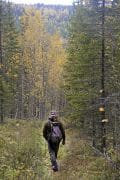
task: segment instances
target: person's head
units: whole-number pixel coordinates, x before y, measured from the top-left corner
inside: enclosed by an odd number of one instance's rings
[[[57,117],[57,112],[55,111],[51,111],[51,113],[49,117],[49,120],[54,121],[56,121],[58,116]]]

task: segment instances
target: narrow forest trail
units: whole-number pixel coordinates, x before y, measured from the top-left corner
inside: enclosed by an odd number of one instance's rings
[[[66,144],[64,147],[61,143],[60,148],[58,155],[58,162],[60,169],[58,172],[52,172],[51,167],[50,160],[46,142],[42,135],[42,131],[44,123],[39,121],[12,120],[9,121],[0,126],[0,180],[107,180],[105,179],[112,180],[119,180],[120,172],[114,170],[108,162],[101,156],[95,153],[93,149],[89,144],[83,134],[77,128],[72,128],[66,129]]]
[[[60,167],[60,171],[58,172],[52,172],[52,170],[50,170],[50,165],[48,165],[49,175],[49,179],[48,177],[44,179],[57,180],[107,180],[105,179],[114,180],[118,180],[119,178],[120,177],[116,176],[116,172],[112,169],[108,162],[102,157],[98,155],[95,155],[95,153],[92,148],[84,139],[80,137],[79,131],[75,129],[71,129],[67,130],[67,138],[65,147],[64,148],[61,144],[58,158],[58,162]]]

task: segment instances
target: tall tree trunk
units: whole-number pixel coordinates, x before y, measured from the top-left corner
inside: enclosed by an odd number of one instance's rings
[[[3,96],[4,92],[3,85],[3,81],[2,77],[3,71],[2,72],[3,64],[2,49],[2,1],[0,1],[0,62],[1,70],[0,85],[0,122],[2,123],[4,120],[4,116],[3,101],[4,101]]]
[[[102,137],[100,138],[102,138],[101,147],[101,151],[104,152],[106,148],[106,126],[104,121],[105,117],[105,109],[104,111],[105,107],[104,103],[105,99],[105,0],[103,0],[102,3],[102,55],[101,70],[101,91],[102,89],[101,93],[101,97],[103,101],[103,111],[101,113],[101,131],[102,135],[101,133]]]

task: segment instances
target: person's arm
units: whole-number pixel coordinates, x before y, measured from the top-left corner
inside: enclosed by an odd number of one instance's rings
[[[65,131],[62,123],[60,123],[60,127],[62,134],[62,139],[63,139],[62,143],[64,146],[65,142]]]
[[[44,126],[43,131],[43,136],[47,141],[48,139],[48,129],[49,127],[47,122]]]

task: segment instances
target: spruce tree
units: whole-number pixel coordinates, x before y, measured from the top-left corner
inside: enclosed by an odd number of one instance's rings
[[[2,21],[3,7],[2,3],[4,3],[0,0],[0,122],[3,122],[4,118],[3,102],[3,96],[4,92],[3,87],[3,51],[2,36],[2,29],[3,31],[2,26]]]
[[[103,153],[103,149],[108,148],[107,140],[109,136],[113,138],[113,133],[115,137],[115,131],[118,135],[119,120],[119,116],[116,110],[112,111],[116,107],[114,106],[120,107],[118,102],[119,100],[118,94],[119,90],[119,63],[119,31],[119,18],[118,14],[119,10],[119,2],[106,0],[103,8],[103,1],[97,1],[91,0],[86,3],[80,4],[75,5],[74,13],[71,19],[69,31],[68,52],[68,59],[66,63],[65,70],[65,90],[69,105],[69,108],[71,108],[72,121],[75,121],[75,123],[83,125],[87,133],[92,137],[93,141],[93,145],[100,149]],[[103,109],[105,110],[103,113]]]
[[[2,92],[1,96],[2,100],[2,109],[4,109],[4,113],[6,117],[13,116],[15,112],[15,94],[16,84],[17,80],[16,79],[18,72],[19,50],[18,41],[17,39],[18,33],[16,29],[15,23],[12,10],[12,7],[10,3],[2,2],[1,3],[1,25],[2,23],[1,30],[1,53],[1,69],[2,73],[1,78],[1,86]]]

